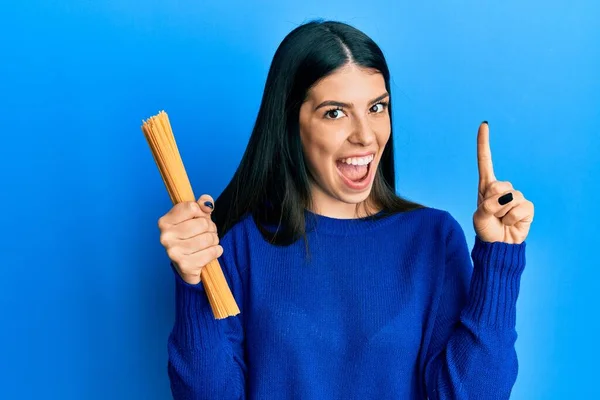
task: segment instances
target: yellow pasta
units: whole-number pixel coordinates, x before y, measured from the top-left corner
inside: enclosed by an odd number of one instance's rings
[[[168,116],[164,110],[142,122],[142,130],[150,147],[153,157],[173,204],[185,201],[196,201],[188,176],[185,169],[173,134]],[[216,319],[223,319],[229,316],[234,316],[240,313],[239,309],[226,280],[219,262],[215,259],[201,269],[201,281],[204,286],[214,315]]]

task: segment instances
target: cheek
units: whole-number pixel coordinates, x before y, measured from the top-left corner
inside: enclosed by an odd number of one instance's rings
[[[309,133],[306,131],[302,131],[301,136],[302,148],[306,164],[306,168],[312,173],[313,177],[317,171],[321,168],[318,161],[322,156],[322,146],[319,142],[317,137],[312,131]]]
[[[303,148],[306,155],[315,165],[324,165],[332,160],[331,158],[338,154],[343,145],[344,140],[348,136],[345,128],[340,126],[325,125],[318,123],[313,123],[303,134]]]
[[[304,149],[305,158],[308,160],[309,166],[312,170],[317,170],[322,171],[327,168],[331,155],[330,151],[326,145],[320,141],[308,141]]]
[[[390,131],[386,131],[388,132],[378,135],[378,141],[381,147],[383,148],[387,143],[388,142],[391,135],[390,136]]]
[[[375,124],[373,128],[376,133],[378,143],[382,148],[387,143],[391,135],[391,128],[390,123],[388,117],[386,119]]]

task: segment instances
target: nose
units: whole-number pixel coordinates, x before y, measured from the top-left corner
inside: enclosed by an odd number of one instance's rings
[[[376,136],[374,131],[370,125],[367,119],[355,119],[356,123],[354,124],[352,132],[348,139],[351,143],[364,146],[368,146],[373,144],[376,140]]]

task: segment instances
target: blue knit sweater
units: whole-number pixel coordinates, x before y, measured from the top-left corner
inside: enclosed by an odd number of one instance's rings
[[[515,328],[516,306],[521,276],[525,265],[525,244],[487,243],[475,236],[474,248],[469,252],[461,225],[446,211],[430,207],[386,217],[378,221],[363,219],[337,219],[306,212],[306,216],[316,219],[316,229],[308,234],[312,259],[305,261],[305,242],[301,239],[289,247],[277,247],[264,241],[249,214],[220,239],[224,252],[219,261],[241,312],[238,316],[215,320],[202,283],[191,285],[184,282],[175,271],[176,311],[174,326],[168,340],[168,372],[174,399],[291,399],[314,400],[337,399],[508,399],[517,376],[518,364],[514,345],[517,337]]]

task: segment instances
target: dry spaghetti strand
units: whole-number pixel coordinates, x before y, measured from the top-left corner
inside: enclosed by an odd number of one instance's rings
[[[195,201],[195,197],[175,140],[167,113],[164,110],[142,122],[142,130],[151,150],[155,162],[173,204],[185,201]],[[240,312],[218,260],[214,259],[201,269],[201,280],[204,286],[214,315],[216,319],[222,319],[240,314]]]

